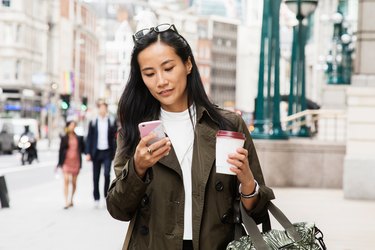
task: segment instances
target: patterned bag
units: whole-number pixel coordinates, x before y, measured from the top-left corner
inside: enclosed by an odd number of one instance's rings
[[[242,236],[240,239],[230,242],[225,250],[277,250],[281,249],[286,250],[297,250],[301,249],[306,250],[326,250],[326,247],[323,241],[323,233],[312,223],[308,223],[304,222],[292,224],[284,214],[271,201],[267,209],[282,226],[286,230],[279,230],[273,229],[267,232],[263,233],[260,232],[255,222],[246,212],[241,203],[241,206],[240,204],[243,223],[249,235]]]

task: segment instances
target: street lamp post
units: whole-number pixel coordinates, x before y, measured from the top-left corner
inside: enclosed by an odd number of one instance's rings
[[[352,33],[348,30],[349,24],[345,19],[345,14],[347,7],[347,1],[340,1],[336,13],[332,14],[331,20],[333,21],[334,27],[332,42],[332,47],[326,59],[326,65],[327,83],[335,85],[347,84],[351,84],[352,62],[352,53],[354,48],[353,37]]]
[[[252,133],[253,138],[262,139],[288,139],[287,134],[281,129],[280,114],[280,94],[279,63],[280,55],[279,20],[279,16],[281,0],[264,0],[263,9],[262,29],[261,38],[261,44],[258,85],[258,92],[256,100],[255,111],[254,131]]]
[[[306,110],[307,106],[306,101],[305,72],[305,55],[306,33],[306,28],[303,24],[303,19],[309,15],[314,11],[318,4],[318,0],[284,0],[289,9],[295,13],[296,13],[296,18],[298,21],[298,25],[293,28],[293,37],[292,54],[291,65],[290,90],[288,104],[288,115]],[[309,131],[305,123],[305,118],[301,118],[301,124],[299,131],[297,132],[297,136],[304,137],[309,137],[310,135]]]

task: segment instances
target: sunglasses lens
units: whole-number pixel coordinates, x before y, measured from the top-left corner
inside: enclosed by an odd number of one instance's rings
[[[178,34],[178,33],[174,25],[172,24],[161,24],[155,27],[143,29],[139,31],[136,32],[133,36],[134,41],[135,43],[139,43],[142,38],[147,35],[153,32],[160,33],[170,30],[173,31]]]
[[[161,33],[159,32],[163,32],[168,30],[172,27],[171,26],[170,24],[162,24],[158,25],[156,28],[155,26],[155,31]]]
[[[136,40],[140,39],[146,35],[152,30],[149,29],[143,29],[139,31],[134,34],[134,36]]]

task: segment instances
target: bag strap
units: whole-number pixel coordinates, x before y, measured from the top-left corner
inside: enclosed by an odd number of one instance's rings
[[[242,220],[248,234],[249,235],[250,235],[256,249],[259,250],[268,250],[270,249],[267,245],[265,241],[264,241],[260,231],[259,230],[253,218],[250,217],[246,212],[242,204],[242,202],[240,202],[240,206],[242,218]]]
[[[124,241],[122,250],[128,250],[129,248],[130,241],[134,228],[136,217],[137,213],[131,220],[128,227],[126,236]]]
[[[242,220],[244,225],[248,233],[253,241],[254,245],[257,250],[270,250],[263,238],[262,235],[253,218],[248,215],[246,211],[241,202],[240,201],[240,205]],[[300,241],[301,237],[296,230],[293,225],[289,220],[282,212],[279,208],[270,201],[267,208],[278,222],[280,223],[294,241]]]
[[[288,233],[295,241],[299,241],[303,239],[301,237],[299,234],[296,230],[292,223],[290,221],[280,209],[274,204],[270,201],[269,204],[268,209],[276,220],[277,220]]]

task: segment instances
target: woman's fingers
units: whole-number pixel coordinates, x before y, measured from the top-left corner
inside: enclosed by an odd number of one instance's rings
[[[244,166],[249,167],[248,160],[248,152],[247,150],[242,148],[238,148],[236,153],[229,154],[228,157],[227,162],[236,167],[242,169],[243,167]]]
[[[161,158],[167,154],[168,154],[171,149],[171,143],[169,138],[167,137],[160,140],[150,145],[147,144],[148,141],[154,138],[154,135],[148,135],[141,139],[141,140],[136,149],[135,157],[137,158],[136,160],[138,164],[139,165],[143,167],[150,167],[156,163]]]
[[[146,146],[146,154],[147,154],[152,158],[156,158],[154,159],[158,160],[164,156],[170,151],[171,147],[171,143],[169,138],[163,138],[163,139],[148,146]]]
[[[171,143],[169,138],[164,138],[150,145],[147,144],[148,141],[155,137],[152,135],[142,138],[136,148],[136,151],[134,155],[134,162],[137,174],[142,177],[148,168],[152,167],[155,163],[168,154],[171,149]]]
[[[142,146],[142,147],[147,145],[147,143],[148,145],[150,141],[156,137],[156,134],[153,132],[152,132],[147,135],[141,138],[141,139],[138,145]]]
[[[248,152],[247,150],[242,148],[238,148],[236,152],[237,153],[229,154],[228,157],[227,162],[232,165],[234,166],[229,169],[237,175],[238,180],[242,183],[242,182],[246,182],[254,178],[252,172],[251,172],[248,160]]]

